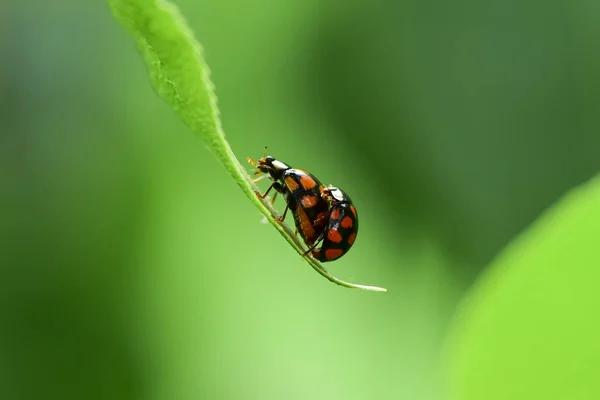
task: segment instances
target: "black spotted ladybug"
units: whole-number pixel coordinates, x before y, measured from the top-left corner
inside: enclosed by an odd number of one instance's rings
[[[321,192],[324,188],[320,181],[311,174],[303,170],[293,168],[271,156],[265,156],[256,162],[248,157],[248,161],[258,169],[257,174],[265,173],[273,182],[264,194],[256,193],[259,197],[264,199],[273,188],[277,191],[271,202],[273,204],[277,193],[283,194],[286,201],[286,207],[283,214],[277,222],[283,222],[288,210],[291,208],[297,230],[308,247],[312,246],[322,234],[329,220],[329,202],[322,197]]]
[[[321,190],[321,197],[330,204],[329,211],[329,217],[327,225],[320,237],[315,243],[306,253],[310,252],[314,258],[322,262],[327,262],[337,260],[349,251],[355,241],[358,229],[358,219],[356,210],[349,196],[343,191],[336,187],[330,186]],[[321,248],[314,248],[321,242]]]

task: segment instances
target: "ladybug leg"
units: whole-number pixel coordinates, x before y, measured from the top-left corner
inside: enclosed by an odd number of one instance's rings
[[[277,192],[279,192],[283,193],[283,189],[280,183],[276,182],[273,182],[269,188],[268,188],[264,194],[261,194],[257,191],[255,191],[255,194],[262,199],[265,199],[270,191],[274,188]]]
[[[266,174],[264,174],[258,178],[252,180],[253,183],[256,183],[262,180],[267,177],[269,176]],[[259,173],[255,174],[258,175],[258,174]]]
[[[266,191],[264,194],[260,194],[260,192],[256,191],[255,192],[255,193],[259,198],[264,199],[266,198],[268,194],[275,185],[277,183],[273,183]]]
[[[276,222],[282,223],[285,219],[288,209],[289,211],[289,206],[286,205],[286,207],[283,214],[280,218],[275,219]]]
[[[317,245],[324,239],[325,232],[326,231],[322,232],[314,243],[309,249],[304,252],[303,256],[305,257],[314,250]]]
[[[278,194],[280,193],[277,191],[276,191],[272,198],[270,202],[271,205],[274,205],[276,199]],[[286,210],[287,212],[287,208],[286,206]]]

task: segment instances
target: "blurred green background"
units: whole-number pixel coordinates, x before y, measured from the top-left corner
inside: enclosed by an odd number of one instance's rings
[[[600,112],[600,5],[581,1],[390,1],[384,2],[176,1],[203,45],[216,87],[225,132],[237,157],[260,157],[266,144],[270,154],[347,190],[358,208],[361,227],[358,242],[346,257],[327,266],[335,275],[353,282],[388,287],[387,295],[338,288],[317,275],[261,216],[206,148],[154,93],[133,41],[112,17],[105,2],[58,1],[0,3],[0,398],[5,399],[441,399],[438,371],[440,348],[456,303],[489,261],[515,236],[566,191],[600,171]]]

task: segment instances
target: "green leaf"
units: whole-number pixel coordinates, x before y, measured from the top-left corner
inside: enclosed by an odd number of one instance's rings
[[[471,400],[600,399],[600,177],[571,192],[506,249],[492,264],[462,304],[448,338],[444,366],[451,399]]]
[[[166,1],[156,0],[107,0],[115,17],[133,37],[141,54],[145,61],[152,84],[157,93],[168,103],[192,131],[202,138],[217,156],[232,177],[246,195],[296,250],[300,254],[304,253],[302,244],[285,224],[276,223],[277,213],[270,205],[257,197],[255,193],[257,189],[246,170],[238,161],[225,138],[221,125],[214,88],[209,76],[209,70],[203,58],[201,48],[176,6]],[[347,283],[333,276],[318,262],[309,256],[305,258],[315,270],[332,282],[345,287],[376,291],[387,291],[383,288]]]

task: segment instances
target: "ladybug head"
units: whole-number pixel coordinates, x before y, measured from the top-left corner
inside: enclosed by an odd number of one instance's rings
[[[271,156],[265,156],[259,160],[256,166],[258,170],[264,173],[269,173],[274,180],[279,179],[284,171],[290,169],[291,167],[280,161]]]
[[[342,203],[352,203],[350,197],[343,191],[337,187],[329,186],[321,190],[321,196],[327,200],[335,204]]]
[[[273,163],[278,160],[271,156],[265,156],[259,160],[259,165],[261,165],[265,167],[273,167]]]

